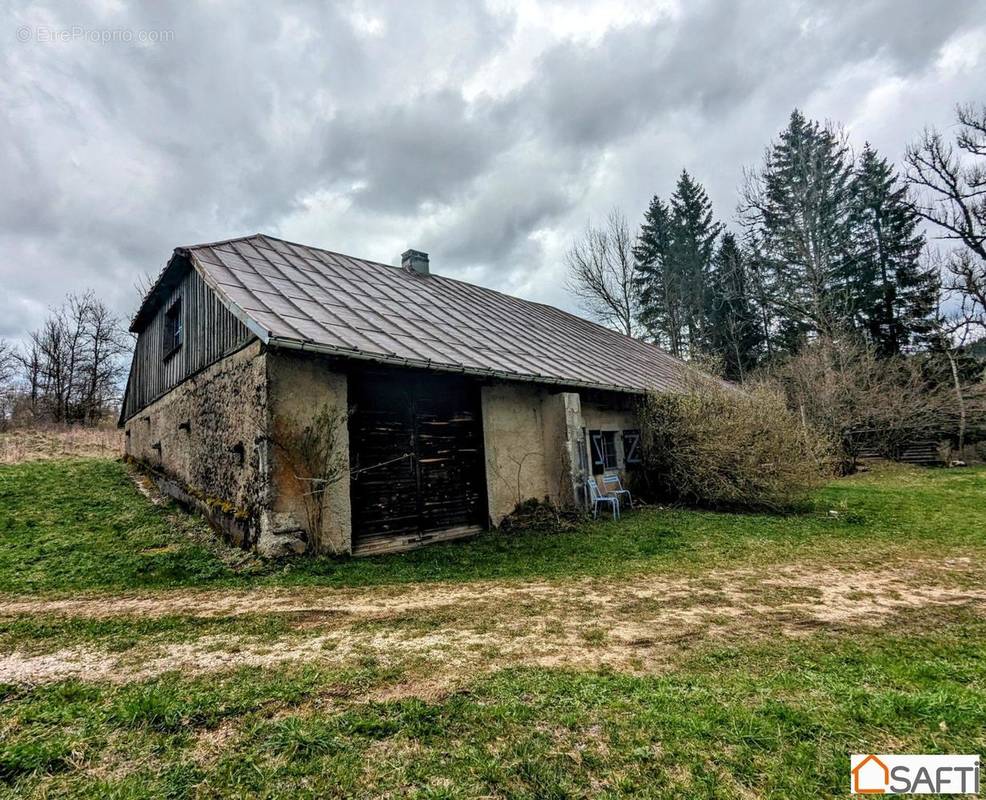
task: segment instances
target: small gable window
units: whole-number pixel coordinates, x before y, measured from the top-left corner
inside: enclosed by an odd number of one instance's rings
[[[183,332],[181,312],[181,300],[179,299],[168,309],[165,315],[164,326],[164,358],[168,358],[172,355],[181,347],[183,339]]]

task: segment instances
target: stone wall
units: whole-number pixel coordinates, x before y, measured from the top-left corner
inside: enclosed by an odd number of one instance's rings
[[[272,556],[310,550],[323,553],[351,553],[352,520],[350,503],[347,376],[326,359],[309,354],[264,350],[257,341],[197,374],[126,422],[126,453],[169,480],[174,494],[195,499],[211,511],[220,511],[219,525],[233,542]],[[580,449],[585,446],[584,429],[622,430],[637,427],[636,416],[621,399],[557,391],[524,383],[500,382],[482,386],[481,397],[489,516],[496,526],[523,500],[547,500],[562,508],[578,504],[581,493]],[[284,450],[286,428],[301,432],[324,407],[335,413],[339,424],[336,446],[342,475],[328,488],[319,531],[308,531],[312,517],[304,495],[311,484]],[[622,463],[622,436],[616,437]]]
[[[315,552],[347,553],[350,549],[351,527],[348,470],[348,432],[346,428],[346,375],[331,371],[325,361],[314,356],[264,350],[258,341],[198,373],[124,423],[126,454],[157,473],[166,492],[206,512],[234,545],[255,548],[264,555],[277,556],[301,552],[312,537]],[[320,532],[308,534],[309,519],[303,495],[304,479],[289,463],[285,453],[277,445],[276,426],[288,420],[300,431],[325,404],[340,411],[338,459],[344,470],[340,480],[328,489]]]
[[[259,342],[254,343],[206,368],[125,422],[125,450],[127,455],[150,468],[153,472],[175,481],[188,493],[217,512],[240,521],[240,534],[230,534],[235,543],[244,546],[254,545],[260,529],[260,518],[269,496],[268,467],[266,357]]]

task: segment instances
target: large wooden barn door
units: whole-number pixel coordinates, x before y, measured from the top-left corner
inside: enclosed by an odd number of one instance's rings
[[[407,370],[359,372],[350,376],[350,402],[354,407],[350,422],[351,484],[354,550],[363,551],[435,539],[434,532],[484,525],[486,517],[485,474],[478,386],[462,376],[417,373]]]

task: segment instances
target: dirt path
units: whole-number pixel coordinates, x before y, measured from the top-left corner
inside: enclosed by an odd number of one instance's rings
[[[986,590],[969,578],[975,568],[966,558],[939,562],[915,561],[872,571],[790,566],[771,570],[715,571],[692,577],[645,576],[622,581],[607,579],[555,582],[436,584],[358,589],[277,589],[246,591],[184,591],[57,600],[0,599],[0,617],[43,616],[88,619],[180,617],[214,619],[251,615],[286,615],[289,633],[272,638],[233,634],[205,635],[179,642],[142,642],[121,653],[94,647],[72,647],[46,652],[0,651],[0,683],[41,683],[75,676],[87,680],[127,681],[175,670],[190,673],[244,666],[267,666],[290,662],[315,662],[331,666],[349,666],[369,658],[384,664],[416,663],[432,682],[511,664],[533,664],[592,668],[604,665],[631,671],[658,671],[682,650],[708,640],[803,635],[814,630],[890,624],[896,616],[927,607],[964,606],[986,614]]]

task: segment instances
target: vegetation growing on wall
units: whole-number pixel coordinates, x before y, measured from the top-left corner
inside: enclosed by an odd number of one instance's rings
[[[307,551],[312,552],[317,548],[328,506],[328,488],[349,475],[348,465],[341,456],[340,440],[348,418],[347,413],[327,404],[323,404],[305,426],[292,419],[277,419],[274,426],[274,443],[277,449],[286,459],[296,494],[303,504],[306,517]]]

